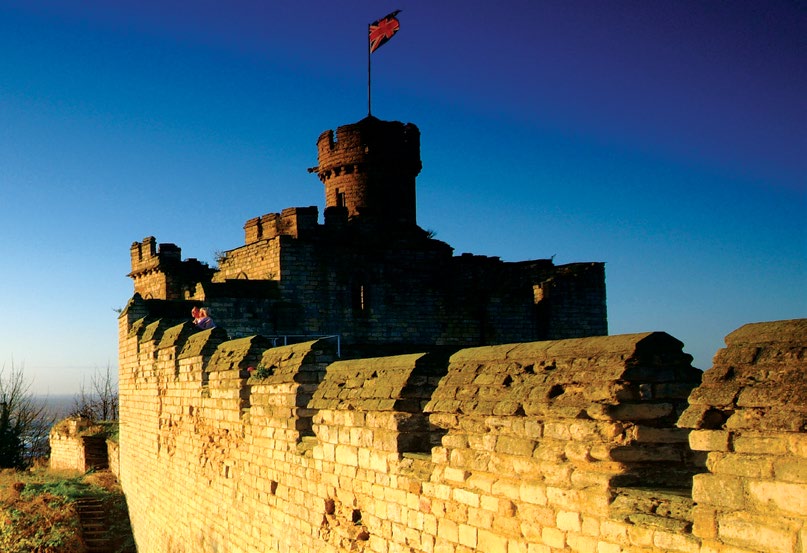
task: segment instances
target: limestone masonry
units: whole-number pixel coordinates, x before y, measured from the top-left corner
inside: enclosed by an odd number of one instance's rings
[[[223,254],[216,269],[182,257],[178,247],[148,238],[131,248],[135,293],[119,317],[120,440],[109,458],[125,492],[138,550],[142,553],[472,553],[651,553],[807,553],[807,319],[750,324],[731,333],[706,373],[694,368],[680,341],[662,331],[607,337],[603,264],[589,263],[556,266],[549,260],[506,263],[494,258],[460,255],[416,225],[414,180],[421,168],[417,127],[368,118],[319,136],[319,166],[311,169],[325,185],[326,206],[322,225],[316,208],[293,208],[247,221],[245,245]],[[85,462],[76,434],[70,428],[50,436],[58,462],[68,466]],[[191,305],[208,305],[219,327],[200,331],[189,321]]]
[[[337,361],[331,339],[277,347],[258,336],[228,340],[221,329],[192,332],[188,322],[177,325],[152,316],[148,301],[134,298],[120,318],[120,476],[140,552],[323,552],[526,553],[576,552],[803,553],[807,542],[807,370],[807,319],[748,325],[729,335],[703,381],[679,342],[664,332],[525,343],[462,349],[451,356],[429,353]],[[261,378],[246,369],[261,365]]]

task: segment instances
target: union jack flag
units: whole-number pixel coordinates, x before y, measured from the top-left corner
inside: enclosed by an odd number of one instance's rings
[[[395,16],[401,11],[397,10],[369,25],[369,43],[370,53],[372,53],[392,38],[393,35],[398,32],[400,26],[398,21]]]

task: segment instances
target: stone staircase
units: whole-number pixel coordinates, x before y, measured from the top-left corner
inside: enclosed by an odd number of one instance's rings
[[[105,509],[102,500],[93,498],[83,498],[76,501],[76,508],[78,513],[83,541],[87,547],[87,553],[108,553],[110,549],[110,543],[107,532],[108,526]]]

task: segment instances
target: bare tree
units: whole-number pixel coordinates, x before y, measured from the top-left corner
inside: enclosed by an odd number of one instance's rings
[[[98,409],[101,420],[108,421],[118,419],[118,394],[117,385],[113,380],[110,365],[107,364],[105,372],[96,374],[93,379],[93,386],[98,402]]]
[[[35,456],[47,449],[47,438],[54,419],[48,416],[45,403],[37,404],[30,392],[31,382],[25,379],[23,368],[14,366],[13,361],[10,370],[6,371],[5,364],[0,369],[0,468],[23,468],[29,465]]]
[[[67,416],[70,417],[79,417],[94,421],[96,418],[94,406],[94,401],[91,393],[87,392],[84,382],[82,380],[80,391],[74,396],[73,405]]]
[[[91,381],[91,389],[88,393],[83,382],[79,392],[74,399],[74,404],[69,416],[80,416],[93,421],[105,421],[118,420],[118,396],[117,387],[112,376],[111,368],[108,364],[104,372],[97,371]]]

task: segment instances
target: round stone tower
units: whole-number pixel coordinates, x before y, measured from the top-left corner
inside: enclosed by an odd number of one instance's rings
[[[359,218],[385,225],[416,225],[416,178],[422,167],[420,156],[420,131],[414,124],[379,120],[371,115],[357,123],[338,127],[335,138],[332,129],[322,133],[317,141],[319,166],[314,169],[325,186],[326,208],[338,207],[346,208],[349,219]]]

